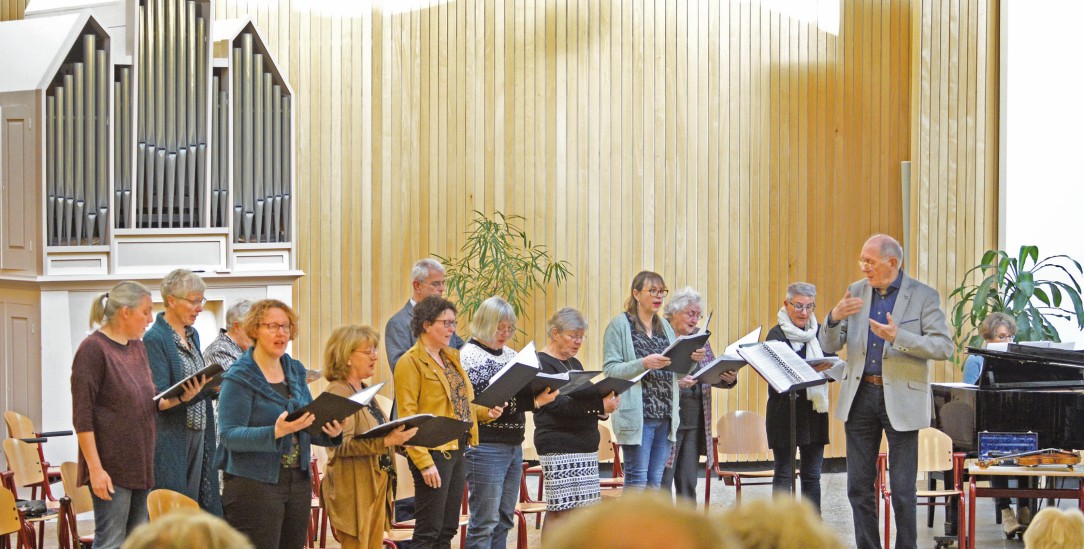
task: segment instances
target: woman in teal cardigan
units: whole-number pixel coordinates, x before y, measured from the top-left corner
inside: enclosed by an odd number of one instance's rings
[[[211,464],[216,448],[216,427],[212,404],[213,390],[203,390],[190,400],[186,399],[174,406],[159,412],[157,419],[157,436],[154,455],[155,488],[163,488],[179,492],[197,501],[203,509],[218,516],[222,514],[218,475]],[[162,392],[204,367],[198,334],[192,326],[203,307],[205,286],[201,278],[188,270],[178,269],[168,274],[162,282],[161,293],[166,309],[164,313],[159,313],[155,322],[143,338],[156,391]],[[192,385],[201,389],[205,379]]]
[[[605,375],[630,380],[647,370],[652,370],[623,395],[618,408],[611,416],[615,438],[622,448],[626,487],[659,487],[679,425],[678,405],[679,391],[677,376],[661,369],[669,365],[671,360],[660,354],[675,338],[672,327],[657,315],[668,292],[660,274],[643,270],[635,276],[625,310],[610,322],[605,332],[603,347]],[[697,363],[704,358],[704,349],[699,349],[691,356]]]

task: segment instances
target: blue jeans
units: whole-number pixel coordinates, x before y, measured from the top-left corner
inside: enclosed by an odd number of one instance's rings
[[[889,452],[889,478],[893,511],[896,524],[896,549],[913,549],[917,548],[916,490],[918,443],[918,431],[898,431],[892,428],[885,406],[883,387],[862,382],[857,390],[845,425],[847,460],[847,491],[852,509],[857,549],[881,549],[877,512],[877,496],[875,492],[876,464],[883,430],[888,442]]]
[[[514,526],[514,511],[519,498],[522,469],[522,446],[493,443],[483,443],[466,450],[467,467],[468,499],[470,518],[467,532],[466,547],[473,549],[506,548],[509,530]]]
[[[120,547],[131,532],[140,525],[148,521],[147,498],[150,490],[132,490],[114,485],[114,492],[110,501],[102,500],[92,493],[95,528],[93,549],[116,549]]]
[[[820,514],[821,508],[821,485],[820,481],[824,451],[824,444],[799,445],[801,458],[799,466],[800,470],[801,495],[810,501]],[[773,491],[780,493],[790,493],[794,467],[794,449],[779,448],[774,450],[775,461],[773,481]]]
[[[671,427],[671,422],[670,418],[664,419],[644,418],[641,444],[622,444],[623,464],[625,475],[625,487],[636,488],[659,488],[662,482],[663,473],[671,451],[672,442],[668,439]]]

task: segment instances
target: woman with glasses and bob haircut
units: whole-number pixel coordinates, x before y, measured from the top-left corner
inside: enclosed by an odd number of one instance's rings
[[[394,448],[409,440],[418,428],[407,429],[403,426],[381,438],[354,438],[358,435],[388,421],[381,409],[373,401],[343,422],[343,443],[328,450],[327,477],[321,485],[322,496],[336,538],[344,549],[358,549],[381,546],[384,531],[389,530],[394,486]],[[330,383],[324,391],[347,398],[366,388],[365,380],[374,375],[378,355],[380,335],[369,326],[347,325],[334,330],[326,343],[324,351],[323,375]]]
[[[394,374],[398,411],[401,418],[417,414],[430,414],[471,422],[471,428],[459,438],[434,448],[408,446],[407,451],[415,487],[415,516],[416,524],[411,547],[421,549],[448,547],[458,528],[460,504],[466,480],[465,449],[478,444],[478,423],[490,421],[502,415],[503,407],[487,408],[473,404],[474,392],[460,361],[459,351],[448,345],[457,326],[455,305],[439,296],[429,296],[416,304],[410,324],[411,331],[417,342],[399,359]]]
[[[195,396],[181,395],[176,405],[160,412],[157,419],[157,440],[155,448],[155,488],[172,490],[183,494],[198,502],[203,509],[217,516],[222,514],[218,475],[212,464],[216,449],[216,428],[212,400],[217,394],[212,390],[201,390],[208,380],[202,377],[191,381],[192,388],[198,392]],[[161,392],[203,369],[205,365],[198,334],[193,326],[206,301],[204,297],[206,286],[199,276],[185,269],[177,269],[166,275],[161,284],[160,291],[165,308],[144,336],[144,342],[156,391]]]
[[[661,275],[648,271],[642,271],[634,277],[625,311],[613,318],[605,331],[603,344],[604,370],[606,376],[631,379],[647,371],[642,380],[623,394],[619,405],[612,415],[614,435],[625,457],[625,486],[659,488],[679,425],[679,390],[677,376],[663,369],[671,363],[670,359],[661,354],[675,338],[673,328],[658,315],[668,291]],[[691,355],[696,363],[706,358],[704,349],[699,349]]]
[[[826,384],[802,392],[795,404],[795,427],[796,441],[801,457],[800,470],[801,492],[813,505],[819,513],[821,508],[821,491],[820,476],[823,462],[824,446],[829,443],[828,416],[828,392]],[[816,289],[814,285],[798,281],[787,287],[785,301],[777,313],[777,324],[767,334],[766,341],[785,341],[800,357],[808,359],[825,357],[818,339],[819,326],[814,312],[815,308]],[[775,463],[773,490],[778,493],[790,491],[794,472],[795,448],[790,447],[790,398],[768,387],[768,400],[766,410],[766,427],[769,446],[774,451]],[[812,366],[818,371],[826,370],[829,364],[824,363]]]
[[[287,345],[298,335],[298,317],[289,306],[279,300],[265,299],[254,303],[242,321],[243,330],[255,344],[223,374],[219,405],[220,443],[215,459],[216,467],[223,470],[223,507],[225,519],[235,528],[248,536],[254,546],[261,548],[297,549],[304,546],[312,500],[310,470],[311,444],[330,447],[341,445],[342,426],[335,420],[322,425],[320,434],[314,436],[305,431],[316,419],[310,412],[287,422],[287,415],[311,402],[312,397],[305,380],[305,367],[286,353]]]
[[[469,489],[470,521],[467,532],[466,547],[473,548],[507,547],[507,533],[514,525],[514,513],[519,497],[522,468],[522,444],[525,437],[526,413],[552,401],[558,392],[549,391],[536,395],[530,393],[528,385],[507,403],[501,416],[491,422],[479,425],[479,444],[466,449],[466,477]],[[506,345],[515,333],[517,317],[512,306],[500,297],[494,296],[484,300],[470,320],[471,337],[460,350],[461,363],[476,394],[487,388],[491,379],[516,356],[517,352]]]

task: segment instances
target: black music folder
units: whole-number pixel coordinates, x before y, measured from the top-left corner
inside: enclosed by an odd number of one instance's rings
[[[762,343],[741,347],[736,351],[743,358],[779,393],[785,393],[794,390],[807,388],[827,383],[828,379],[812,369],[785,341],[769,341]]]
[[[384,383],[379,383],[360,391],[348,398],[327,392],[323,392],[310,403],[287,415],[286,421],[294,421],[307,412],[311,413],[316,416],[315,421],[308,427],[303,430],[316,437],[322,433],[322,425],[334,420],[341,422],[355,413],[370,403]]]
[[[537,395],[542,393],[547,389],[564,391],[573,390],[597,375],[597,372],[570,371],[558,373],[550,373],[540,372],[528,383],[529,390],[532,395]]]
[[[645,371],[631,379],[625,379],[613,377],[606,377],[596,383],[589,385],[586,384],[579,389],[569,394],[575,398],[582,398],[596,396],[605,397],[612,392],[616,395],[623,393],[640,381],[650,370]]]
[[[697,363],[692,360],[691,354],[705,345],[712,333],[706,331],[677,337],[661,354],[672,360],[670,364],[662,369],[676,374],[682,377],[686,376],[696,368]]]
[[[197,372],[187,377],[153,397],[154,402],[164,398],[172,398],[179,397],[184,391],[183,384],[202,375],[206,376],[210,379],[200,392],[217,387],[221,384],[221,374],[226,370],[220,365],[215,364],[203,368]]]
[[[525,346],[515,357],[492,377],[484,390],[477,394],[472,402],[479,405],[491,408],[503,405],[512,399],[521,389],[529,384],[540,372],[540,367],[533,340]]]
[[[457,419],[429,414],[416,414],[380,425],[361,434],[355,436],[355,438],[376,438],[385,436],[403,424],[408,429],[418,427],[417,433],[403,445],[431,448],[438,447],[446,443],[457,439],[469,430],[472,425],[472,421],[461,421]]]
[[[694,372],[690,375],[701,383],[707,383],[713,385],[719,382],[719,376],[724,373],[730,371],[736,371],[743,367],[747,362],[744,358],[722,355]]]

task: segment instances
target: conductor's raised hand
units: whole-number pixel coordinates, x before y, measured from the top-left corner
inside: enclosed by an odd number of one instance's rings
[[[277,419],[275,425],[274,434],[276,439],[291,434],[308,427],[315,421],[315,416],[311,413],[307,412],[295,420],[291,421],[286,421],[287,412],[283,411]]]
[[[645,369],[653,369],[655,370],[663,368],[670,365],[671,361],[668,357],[658,353],[654,353],[643,358],[643,365]]]
[[[338,420],[333,420],[326,423],[321,427],[322,431],[330,437],[335,438],[341,434],[343,429],[342,426]]]
[[[534,396],[534,407],[537,409],[553,401],[559,394],[559,390],[555,390],[547,386],[543,391]]]
[[[893,343],[898,333],[898,326],[892,317],[891,313],[887,313],[887,323],[880,323],[870,318],[869,321],[871,331],[876,335],[889,343]]]
[[[387,434],[383,439],[384,447],[396,446],[400,446],[411,439],[416,433],[418,429],[416,426],[407,430],[406,425],[400,425],[397,429]]]
[[[852,296],[848,289],[843,297],[831,311],[830,316],[833,321],[841,321],[862,310],[863,302],[861,298]]]

